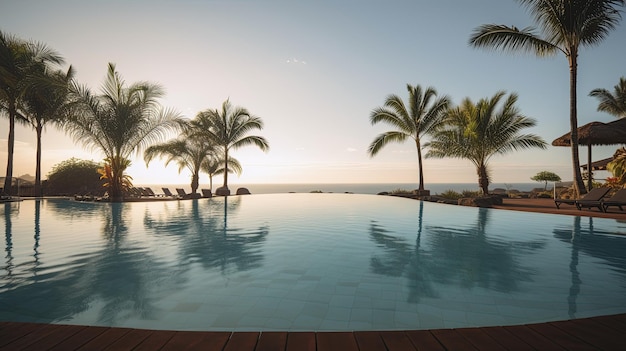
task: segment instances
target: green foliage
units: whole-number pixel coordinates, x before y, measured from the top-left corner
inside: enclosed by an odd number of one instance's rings
[[[449,189],[440,194],[437,195],[439,196],[448,199],[450,199],[455,200],[463,197],[464,196],[460,193],[453,190]]]
[[[466,198],[471,198],[483,196],[481,191],[463,190],[461,194],[461,197]]]
[[[545,149],[547,144],[541,137],[533,134],[523,134],[523,130],[535,126],[536,121],[521,114],[519,110],[515,105],[518,98],[517,94],[512,93],[506,97],[505,91],[500,91],[490,98],[484,98],[475,103],[469,98],[465,98],[460,105],[448,110],[444,122],[444,126],[436,131],[431,142],[424,145],[431,148],[425,156],[439,158],[449,157],[469,160],[475,166],[479,178],[478,183],[484,195],[488,194],[490,179],[488,164],[492,156],[530,148],[538,148]]]
[[[97,171],[103,166],[95,162],[72,158],[55,165],[47,177],[48,177],[45,188],[45,195],[58,195],[67,196],[77,194],[82,194],[103,195],[104,191],[103,185],[104,181],[100,179],[100,173]]]
[[[554,173],[549,171],[541,171],[531,178],[531,180],[539,182],[544,182],[544,190],[548,189],[547,188],[547,182],[550,181],[557,182],[561,181],[561,177]]]

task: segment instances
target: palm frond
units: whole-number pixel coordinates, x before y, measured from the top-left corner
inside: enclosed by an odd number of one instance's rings
[[[492,24],[487,24],[478,27],[472,34],[469,40],[469,44],[474,47],[505,51],[510,52],[518,52],[518,51],[530,53],[542,57],[555,55],[557,51],[562,49],[550,42],[539,37],[532,27],[528,27],[521,29],[511,26]]]

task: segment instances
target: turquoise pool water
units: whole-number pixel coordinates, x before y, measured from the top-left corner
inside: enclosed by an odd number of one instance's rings
[[[4,258],[0,265],[0,320],[182,330],[313,330],[318,331],[419,329],[520,324],[626,312],[626,224],[613,220],[462,207],[373,195],[341,194],[272,194],[178,201],[113,204],[47,200],[5,204],[1,225],[5,230]]]

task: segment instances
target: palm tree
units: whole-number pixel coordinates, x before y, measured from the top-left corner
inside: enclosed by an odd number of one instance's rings
[[[487,24],[476,28],[469,41],[470,45],[477,47],[499,49],[512,52],[521,51],[535,54],[540,57],[552,56],[560,52],[564,54],[568,61],[570,73],[570,122],[572,163],[575,189],[577,193],[584,193],[585,189],[579,165],[577,106],[577,80],[578,54],[580,47],[598,45],[621,20],[621,15],[616,6],[624,6],[624,0],[517,0],[523,5],[527,6],[541,30],[543,37],[536,33],[534,27],[519,29],[514,26]]]
[[[0,110],[7,113],[9,120],[8,150],[7,157],[7,165],[3,190],[7,195],[11,195],[12,189],[13,168],[15,133],[15,122],[19,117],[18,110],[27,85],[26,83],[29,77],[32,72],[31,67],[37,64],[45,65],[56,64],[62,64],[63,60],[60,55],[41,43],[27,42],[6,34],[0,31]]]
[[[142,151],[152,144],[162,140],[168,132],[177,131],[186,124],[177,111],[160,107],[157,99],[163,96],[164,92],[160,85],[147,82],[135,83],[127,86],[115,68],[115,64],[109,63],[107,77],[102,87],[102,94],[98,96],[93,95],[86,87],[74,85],[73,91],[76,99],[72,105],[71,115],[66,126],[68,132],[72,135],[74,139],[93,149],[101,151],[111,168],[110,191],[111,201],[122,201],[122,189],[125,169],[132,153]]]
[[[190,128],[186,128],[179,138],[160,144],[149,146],[144,153],[144,159],[147,166],[154,157],[159,156],[166,158],[166,165],[175,160],[179,167],[179,173],[186,167],[191,173],[191,193],[195,195],[199,185],[199,175],[202,165],[206,163],[215,152],[215,145],[211,143],[206,139],[194,134],[194,131]]]
[[[201,170],[209,175],[209,187],[212,192],[213,186],[213,176],[224,174],[225,170],[224,166],[226,162],[217,154],[213,154],[206,159],[201,166]],[[234,158],[229,156],[228,164],[229,168],[229,173],[234,173],[238,175],[242,174],[242,167],[238,160]]]
[[[522,129],[535,126],[535,120],[521,115],[515,104],[518,98],[516,94],[510,94],[500,106],[500,102],[506,93],[502,91],[497,93],[490,99],[482,99],[474,104],[469,98],[465,98],[459,106],[450,109],[446,114],[444,125],[434,133],[432,141],[427,144],[430,148],[426,156],[438,158],[450,157],[467,159],[475,165],[478,176],[478,182],[483,194],[487,196],[490,179],[488,163],[492,156],[520,149],[535,147],[545,149],[547,144],[538,136],[531,134],[519,134]]]
[[[41,65],[37,65],[39,72],[28,85],[24,100],[24,115],[36,132],[37,138],[36,165],[35,186],[34,188],[35,196],[42,196],[41,181],[41,156],[42,158],[41,144],[42,132],[45,125],[49,123],[61,124],[66,116],[66,109],[68,102],[69,87],[74,76],[74,72],[71,65],[67,72],[61,71],[49,72],[45,66]]]
[[[230,151],[244,146],[255,145],[265,152],[269,150],[269,145],[264,137],[246,134],[250,131],[263,128],[263,123],[261,118],[251,115],[246,108],[232,106],[228,99],[222,105],[221,111],[217,109],[208,109],[199,113],[192,124],[214,143],[217,145],[223,154],[224,168],[224,179],[223,188],[228,193],[228,177],[229,169]]]
[[[621,77],[618,85],[614,86],[614,94],[605,89],[595,89],[591,91],[589,95],[600,100],[598,107],[598,111],[606,112],[618,118],[626,118],[626,77]]]
[[[370,158],[374,156],[385,146],[392,142],[403,142],[409,138],[413,139],[417,148],[419,180],[419,192],[424,191],[424,184],[422,164],[421,140],[424,135],[430,133],[440,124],[443,114],[450,102],[447,96],[436,99],[437,93],[435,89],[429,86],[424,92],[419,84],[414,87],[407,83],[409,98],[408,106],[406,106],[400,97],[396,95],[387,96],[384,106],[376,108],[370,113],[370,121],[372,125],[382,122],[398,129],[379,134],[369,147],[368,151]]]

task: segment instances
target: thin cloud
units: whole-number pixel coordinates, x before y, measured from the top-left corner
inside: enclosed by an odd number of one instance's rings
[[[299,64],[306,65],[307,63],[306,61],[297,59],[298,58],[289,58],[291,59],[287,59],[286,62],[288,64]]]

